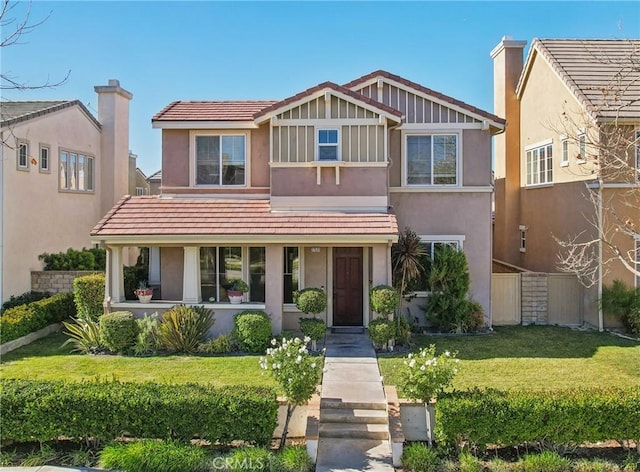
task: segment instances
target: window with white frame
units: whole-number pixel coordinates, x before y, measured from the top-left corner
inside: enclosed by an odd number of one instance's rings
[[[50,172],[50,147],[45,145],[40,145],[39,167],[41,172]]]
[[[405,143],[406,185],[415,185],[432,186],[439,185],[458,185],[458,134],[421,134],[419,135],[407,135]]]
[[[85,192],[94,192],[94,180],[94,158],[85,154],[64,150],[60,150],[59,155],[59,189],[64,191]]]
[[[20,170],[28,170],[29,166],[28,149],[28,143],[25,141],[18,141],[16,150],[17,168]]]
[[[336,161],[340,159],[339,144],[339,129],[317,129],[317,161]]]
[[[432,263],[437,257],[440,248],[444,246],[448,246],[458,250],[462,250],[464,236],[450,236],[440,237],[421,236],[421,244],[424,250],[424,254],[420,261],[424,270],[420,278],[413,281],[408,285],[407,290],[411,292],[422,293],[429,291],[428,277],[429,269]]]
[[[553,148],[552,143],[544,143],[546,144],[530,147],[525,150],[526,158],[526,185],[535,185],[553,183]]]
[[[147,189],[143,187],[136,187],[136,196],[143,196],[148,194]]]
[[[284,258],[284,269],[283,284],[284,288],[283,299],[284,303],[293,303],[293,293],[299,289],[300,281],[300,252],[298,247],[285,247],[283,252]]]
[[[586,134],[582,133],[583,134],[580,134],[578,138],[579,152],[577,156],[576,157],[576,161],[579,163],[584,163],[586,160],[587,155],[586,152]]]
[[[245,186],[246,156],[246,135],[197,135],[195,139],[195,146],[196,172],[195,181],[197,185],[238,186]]]
[[[567,166],[569,163],[569,141],[567,137],[566,136],[562,138],[561,143],[562,147],[561,166]]]
[[[248,297],[250,302],[265,302],[265,279],[264,275],[265,261],[265,247],[254,247],[244,248],[240,246],[221,247],[200,247],[200,256],[201,294],[203,302],[220,303],[230,302],[227,292],[231,279],[241,279],[248,283],[249,287]],[[243,278],[243,273],[248,273],[248,279]],[[248,262],[243,255],[248,255]]]
[[[520,237],[519,240],[519,248],[520,252],[526,252],[526,233],[528,228],[524,225],[520,225],[519,228]]]

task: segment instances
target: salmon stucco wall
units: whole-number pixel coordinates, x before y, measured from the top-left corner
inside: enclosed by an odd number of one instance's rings
[[[316,168],[294,168],[273,168],[271,172],[272,179],[271,195],[276,196],[387,196],[387,169],[383,167],[348,167],[340,170],[340,182],[336,185],[335,169],[331,168],[322,169],[321,184],[317,185],[317,177]]]
[[[162,187],[189,187],[189,130],[162,129]]]
[[[184,251],[182,247],[162,247],[160,260],[161,262],[161,289],[163,300],[173,300],[180,301],[183,297],[184,258]]]

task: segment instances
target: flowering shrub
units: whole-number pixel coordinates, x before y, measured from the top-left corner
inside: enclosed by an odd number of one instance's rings
[[[315,392],[320,379],[320,375],[323,367],[322,358],[310,355],[307,345],[311,338],[305,337],[303,341],[299,338],[289,339],[284,338],[279,342],[275,339],[271,340],[272,348],[267,349],[266,355],[260,358],[260,367],[268,371],[280,386],[288,402],[287,415],[280,445],[281,449],[285,443],[290,418],[296,406],[301,405],[309,401]]]
[[[435,345],[431,344],[428,348],[423,348],[416,354],[409,354],[404,361],[404,365],[401,371],[401,376],[400,385],[407,397],[413,400],[419,400],[426,403],[435,398],[451,385],[453,379],[457,373],[459,360],[455,358],[457,353],[452,354],[448,351],[435,357]]]

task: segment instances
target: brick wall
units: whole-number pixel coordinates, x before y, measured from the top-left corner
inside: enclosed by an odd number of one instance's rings
[[[73,282],[75,278],[86,275],[97,273],[96,271],[31,271],[31,290],[43,292],[46,291],[50,292],[54,294],[64,292],[69,292],[73,291]]]
[[[548,282],[546,273],[525,272],[521,274],[521,316],[523,325],[536,324],[548,324]]]

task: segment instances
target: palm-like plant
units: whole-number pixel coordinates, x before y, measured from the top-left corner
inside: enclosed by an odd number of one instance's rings
[[[392,246],[391,254],[393,271],[393,285],[399,292],[401,296],[400,304],[402,302],[402,298],[405,294],[406,290],[412,280],[419,278],[424,270],[421,260],[422,261],[426,253],[419,236],[410,228],[406,228],[399,236],[398,242]]]

